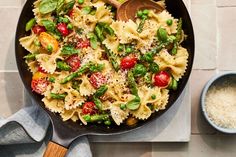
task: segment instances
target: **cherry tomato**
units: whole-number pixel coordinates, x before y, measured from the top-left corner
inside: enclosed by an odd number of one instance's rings
[[[64,36],[67,36],[69,33],[69,31],[67,27],[67,24],[63,23],[59,23],[57,26],[58,31]]]
[[[45,50],[48,50],[49,45],[51,47],[51,51],[54,52],[56,52],[59,48],[59,42],[51,35],[45,32],[42,32],[39,36],[39,40],[42,46]]]
[[[46,90],[48,85],[49,85],[49,82],[44,78],[40,78],[42,79],[34,79],[31,81],[31,85],[32,91],[34,91],[39,94],[43,94]]]
[[[76,48],[82,49],[83,48],[88,48],[90,45],[90,41],[88,39],[84,40],[80,38],[79,40],[78,38],[78,44],[77,42]]]
[[[134,67],[137,62],[137,58],[134,56],[129,55],[129,56],[124,57],[121,61],[121,65],[120,63],[122,69],[130,69]]]
[[[106,79],[104,75],[102,73],[98,72],[94,73],[93,73],[90,78],[90,82],[94,88],[99,88],[101,86],[106,83]]]
[[[98,111],[96,108],[96,107],[95,103],[91,102],[87,102],[83,105],[82,112],[84,114],[88,114],[92,115],[97,113]]]
[[[36,25],[32,28],[32,29],[34,33],[35,34],[39,35],[40,33],[45,32],[46,32],[46,28],[44,26]]]
[[[80,57],[79,59],[78,55],[72,55],[66,59],[66,61],[69,65],[71,67],[71,71],[74,72],[80,67]]]
[[[43,69],[43,68],[39,66],[38,68],[38,72],[40,72],[46,74],[48,73]]]
[[[160,87],[160,88],[164,88],[168,87],[169,83],[171,82],[171,78],[170,74],[165,71],[162,71],[158,73],[154,76],[154,85]]]

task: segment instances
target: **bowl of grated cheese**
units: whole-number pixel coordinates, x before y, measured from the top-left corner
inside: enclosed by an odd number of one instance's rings
[[[201,107],[203,114],[208,122],[212,126],[219,131],[224,132],[222,133],[235,134],[236,132],[236,72],[226,72],[228,73],[219,74],[208,81],[204,88],[202,92],[201,99]]]

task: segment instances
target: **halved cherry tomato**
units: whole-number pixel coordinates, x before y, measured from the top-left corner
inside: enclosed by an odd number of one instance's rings
[[[82,49],[83,48],[88,48],[90,45],[90,41],[88,39],[84,40],[80,38],[79,40],[78,38],[78,44],[77,42],[76,48]]]
[[[91,75],[90,80],[89,80],[92,85],[94,88],[98,88],[107,82],[105,77],[102,73],[98,72],[94,73]]]
[[[43,68],[39,66],[38,68],[38,72],[44,73],[47,74],[47,73]]]
[[[121,68],[125,70],[126,69],[130,69],[134,67],[137,62],[137,58],[135,56],[131,55],[124,57],[121,61],[121,65],[120,63]]]
[[[169,73],[165,71],[162,71],[158,73],[154,76],[154,85],[160,87],[160,88],[164,88],[168,87],[168,86],[171,81],[171,77]]]
[[[38,71],[35,73],[34,74],[32,78],[34,80],[45,78],[47,77],[47,74],[39,71]]]
[[[83,105],[82,112],[83,114],[87,114],[92,115],[97,113],[98,111],[96,108],[96,106],[94,102],[87,102]]]
[[[79,59],[78,55],[72,55],[66,59],[66,61],[69,65],[71,67],[71,71],[74,72],[80,67],[80,57]]]
[[[34,91],[39,94],[43,94],[46,90],[48,85],[49,85],[49,82],[44,78],[40,78],[42,79],[34,79],[31,81],[31,85],[32,91]]]
[[[67,27],[67,24],[63,23],[59,23],[58,25],[57,23],[57,28],[60,33],[64,36],[67,36],[69,33],[69,31]]]
[[[34,33],[38,35],[43,32],[46,32],[46,28],[44,26],[36,25],[32,28],[32,29]]]
[[[43,48],[46,50],[48,49],[48,45],[49,46],[52,48],[52,52],[56,52],[59,48],[59,44],[57,40],[52,36],[49,34],[45,32],[42,32],[39,36],[39,40]]]

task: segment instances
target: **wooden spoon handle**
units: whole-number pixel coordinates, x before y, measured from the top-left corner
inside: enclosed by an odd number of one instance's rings
[[[55,143],[50,141],[47,146],[46,150],[43,156],[44,157],[65,157],[67,150],[68,149],[64,147]]]
[[[118,9],[121,5],[121,3],[116,0],[106,0],[104,1],[115,7]]]

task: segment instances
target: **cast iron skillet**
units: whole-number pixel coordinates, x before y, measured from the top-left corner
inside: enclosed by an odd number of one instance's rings
[[[106,126],[99,124],[93,124],[86,126],[82,126],[78,123],[75,123],[71,121],[63,122],[60,117],[60,116],[49,111],[45,108],[43,103],[41,100],[43,97],[31,91],[31,85],[30,87],[32,75],[27,69],[28,69],[23,58],[28,52],[19,44],[19,39],[26,35],[25,29],[25,25],[29,19],[33,17],[32,9],[34,0],[27,0],[24,6],[22,11],[18,22],[15,40],[15,53],[18,69],[22,80],[26,89],[30,94],[33,99],[45,110],[50,117],[53,127],[53,133],[52,142],[49,143],[48,147],[44,156],[47,157],[51,156],[54,157],[63,157],[65,154],[67,149],[72,141],[78,137],[85,135],[111,135],[118,134],[126,132],[139,128],[144,125],[149,123],[160,116],[171,107],[180,95],[184,88],[187,82],[191,72],[194,56],[194,35],[191,20],[187,10],[182,0],[166,0],[167,9],[174,17],[178,18],[182,17],[183,21],[183,29],[188,38],[182,45],[187,49],[189,53],[188,66],[184,77],[180,80],[178,90],[173,92],[171,90],[169,101],[165,110],[154,113],[148,120],[138,122],[138,124],[134,126],[130,126],[124,125],[119,126],[113,125],[108,128]]]

